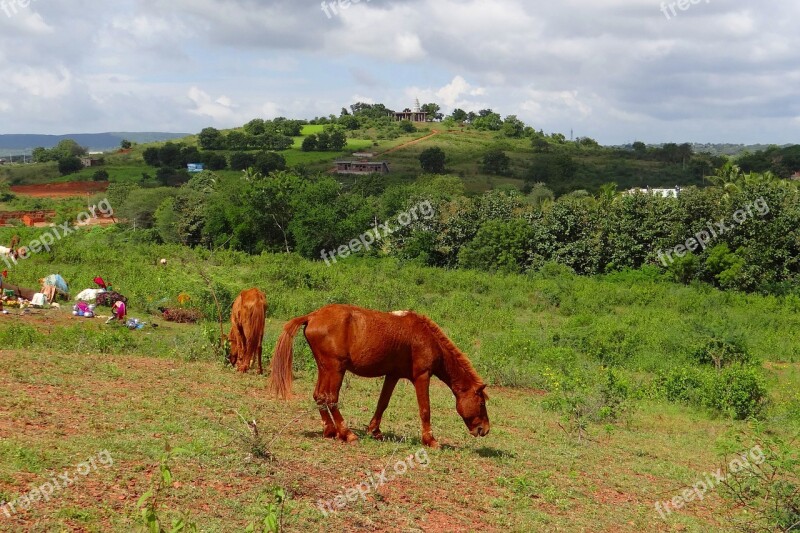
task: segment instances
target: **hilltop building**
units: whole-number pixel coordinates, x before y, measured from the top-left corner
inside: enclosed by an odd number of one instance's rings
[[[423,112],[419,103],[419,100],[417,99],[414,106],[414,110],[407,108],[400,112],[395,112],[393,115],[395,121],[402,121],[407,120],[413,122],[427,122],[427,112]]]

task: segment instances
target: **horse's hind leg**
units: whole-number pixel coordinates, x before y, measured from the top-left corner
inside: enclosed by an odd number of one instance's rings
[[[313,397],[319,409],[323,425],[323,438],[336,438],[338,433],[331,415],[331,411],[329,406],[326,402],[322,392],[323,372],[318,366],[318,378]]]
[[[395,387],[399,380],[398,378],[386,375],[380,395],[375,413],[368,427],[368,431],[376,440],[383,440],[383,436],[380,430],[380,427],[383,414],[388,406]]]
[[[263,349],[263,332],[262,335],[258,340],[257,350],[256,354],[258,358],[258,371],[259,375],[263,375],[262,357]]]
[[[320,375],[321,379],[318,383],[318,390],[315,394],[315,400],[321,410],[324,406],[332,418],[339,439],[349,443],[357,440],[357,436],[348,428],[339,410],[338,406],[339,394],[345,371],[342,369],[329,369],[320,370]]]

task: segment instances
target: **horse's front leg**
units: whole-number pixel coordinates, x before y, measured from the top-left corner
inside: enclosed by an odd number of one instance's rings
[[[430,400],[429,395],[430,375],[426,374],[416,378],[414,382],[419,408],[420,416],[422,424],[422,441],[424,445],[433,448],[439,448],[439,444],[434,437],[432,432],[430,420]]]
[[[383,414],[387,408],[396,385],[400,379],[398,378],[386,375],[382,388],[375,413],[368,427],[368,431],[376,440],[383,440],[383,436],[380,430],[380,427]]]

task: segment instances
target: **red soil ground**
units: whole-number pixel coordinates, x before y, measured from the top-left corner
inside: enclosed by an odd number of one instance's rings
[[[64,182],[39,185],[23,185],[11,186],[11,193],[38,198],[49,198],[58,199],[82,196],[104,192],[108,189],[109,182]]]

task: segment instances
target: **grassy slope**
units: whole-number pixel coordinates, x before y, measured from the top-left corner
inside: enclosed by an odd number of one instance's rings
[[[451,393],[441,386],[432,387],[433,426],[445,449],[429,453],[430,468],[412,471],[381,488],[378,494],[326,519],[315,507],[317,500],[327,500],[362,481],[363,473],[376,471],[420,450],[418,422],[412,386],[400,385],[382,425],[386,434],[399,442],[377,443],[363,436],[379,392],[380,380],[349,379],[342,392],[343,413],[363,439],[353,447],[321,438],[318,415],[309,407],[313,384],[307,373],[297,382],[298,399],[286,404],[268,398],[263,377],[237,375],[220,365],[128,356],[37,353],[35,366],[28,351],[0,352],[0,403],[3,413],[0,424],[0,493],[10,499],[104,449],[114,457],[114,467],[95,471],[52,499],[11,520],[0,516],[0,530],[49,530],[124,531],[132,529],[137,499],[147,490],[166,442],[188,451],[173,460],[174,487],[162,504],[166,510],[187,512],[207,531],[236,531],[259,516],[259,501],[274,485],[289,489],[288,523],[289,531],[394,530],[414,528],[425,531],[635,531],[664,526],[654,511],[653,500],[669,498],[718,463],[712,444],[729,426],[680,408],[648,405],[625,426],[610,429],[592,442],[579,443],[560,431],[558,416],[541,409],[541,396],[529,390],[493,390],[490,405],[493,430],[483,441],[470,438],[454,410]],[[722,500],[713,495],[669,520],[672,528],[688,531],[717,531],[722,523]],[[271,447],[274,462],[251,458],[245,428],[234,411],[256,423],[270,440],[279,432]]]
[[[303,137],[296,137],[293,147],[283,152],[289,166],[302,165],[313,171],[328,172],[335,160],[361,150],[370,150],[389,161],[394,179],[405,180],[416,178],[420,172],[418,156],[423,150],[432,146],[439,146],[446,151],[448,172],[461,176],[464,180],[468,191],[478,193],[508,184],[518,187],[523,185],[522,179],[532,159],[539,156],[533,153],[528,139],[500,139],[495,132],[482,132],[465,128],[446,129],[440,124],[419,124],[417,132],[391,140],[378,140],[376,131],[359,132],[363,138],[349,138],[347,149],[341,153],[323,152],[303,152],[301,148]],[[615,179],[625,186],[673,186],[677,183],[687,181],[680,168],[651,161],[621,159],[611,154],[602,152],[571,150],[570,155],[575,159],[577,166],[576,176],[567,182],[547,184],[559,193],[577,188],[596,189],[602,184]],[[8,165],[0,169],[0,177],[16,183],[33,184],[55,181],[88,180],[99,168],[90,168],[65,177],[59,176],[56,163],[28,165]],[[155,175],[155,170],[142,162],[142,153],[147,146],[158,146],[162,143],[136,145],[129,154],[114,153],[106,155],[105,169],[109,172],[112,181],[138,181],[143,173]],[[482,171],[480,161],[483,153],[491,146],[501,146],[512,159],[512,177],[488,175]],[[390,153],[382,154],[431,133],[436,130],[439,134],[424,141]],[[303,128],[303,136],[320,132],[324,126],[308,125]],[[197,136],[190,136],[176,141],[191,145],[197,145]],[[236,175],[237,171],[220,171],[221,176]]]
[[[290,530],[396,529],[416,527],[425,530],[486,530],[639,531],[652,528],[698,531],[722,530],[724,504],[717,494],[692,505],[664,526],[653,510],[654,499],[668,499],[719,464],[714,441],[728,429],[741,426],[686,407],[641,401],[628,424],[589,427],[590,440],[579,443],[560,429],[560,416],[543,409],[544,396],[530,388],[492,388],[490,406],[493,428],[486,440],[471,439],[454,411],[451,393],[438,385],[433,392],[434,430],[446,449],[431,454],[431,469],[414,472],[389,485],[377,497],[324,520],[314,504],[360,482],[362,474],[419,449],[417,411],[410,385],[400,387],[384,421],[384,430],[403,443],[377,443],[364,439],[353,448],[323,440],[310,401],[314,373],[309,351],[302,341],[297,341],[298,398],[287,405],[268,399],[264,377],[236,375],[212,360],[205,334],[214,334],[215,326],[175,326],[131,333],[63,315],[25,319],[6,315],[0,322],[0,452],[0,498],[12,498],[102,449],[111,451],[117,466],[95,473],[48,504],[38,505],[18,522],[0,521],[0,528],[84,528],[97,531],[130,530],[136,500],[146,489],[165,440],[190,452],[174,460],[177,485],[165,504],[168,509],[189,511],[208,531],[236,530],[259,513],[258,499],[276,485],[291,490]],[[271,304],[265,351],[269,353],[284,320],[330,302],[348,302],[381,309],[416,308],[437,320],[491,382],[545,388],[544,371],[568,361],[595,366],[590,351],[624,332],[622,343],[611,347],[627,354],[625,367],[633,376],[682,363],[703,329],[741,334],[759,359],[784,362],[767,368],[777,415],[796,414],[773,425],[784,433],[797,428],[800,330],[795,302],[676,286],[642,276],[601,278],[502,276],[419,268],[390,261],[350,260],[330,268],[289,256],[248,257],[220,252],[206,268],[225,301],[246,285],[265,289]],[[131,298],[131,314],[142,317],[158,298],[188,291],[195,303],[214,309],[196,270],[200,253],[172,247],[123,245],[96,231],[74,237],[51,256],[41,254],[11,273],[13,281],[29,285],[44,274],[59,271],[78,289],[100,273]],[[350,378],[343,390],[343,412],[354,429],[364,430],[376,403],[381,381]],[[272,446],[273,464],[252,460],[235,410],[256,421],[267,437],[283,431]],[[170,259],[166,269],[156,266],[159,256]]]

